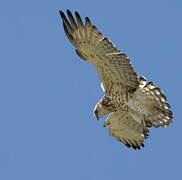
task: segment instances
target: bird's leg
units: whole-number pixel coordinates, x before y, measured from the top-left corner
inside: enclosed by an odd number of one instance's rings
[[[109,119],[106,119],[103,125],[103,127],[105,127],[109,125],[111,123],[107,120]]]

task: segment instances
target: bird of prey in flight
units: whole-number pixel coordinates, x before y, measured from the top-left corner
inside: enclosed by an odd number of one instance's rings
[[[153,82],[149,82],[143,77],[138,77],[131,64],[129,57],[121,51],[116,48],[114,44],[97,29],[95,25],[93,25],[88,17],[85,18],[85,22],[83,22],[78,12],[75,12],[75,19],[70,10],[67,10],[68,19],[62,11],[59,11],[63,22],[63,26],[66,36],[76,49],[78,56],[86,61],[92,63],[95,67],[101,80],[101,86],[104,92],[103,97],[99,100],[94,109],[94,116],[98,119],[107,114],[110,114],[104,123],[104,126],[108,126],[110,135],[114,137],[119,141],[123,143],[128,147],[131,147],[135,149],[139,149],[144,146],[144,141],[149,135],[149,129],[153,127],[166,127],[172,122],[172,112],[166,98],[161,89],[155,86]]]

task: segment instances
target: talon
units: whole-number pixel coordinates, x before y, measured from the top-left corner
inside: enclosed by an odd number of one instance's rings
[[[103,127],[105,127],[109,125],[109,122],[105,121],[103,125]]]

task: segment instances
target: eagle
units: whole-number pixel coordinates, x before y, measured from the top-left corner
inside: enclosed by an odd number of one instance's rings
[[[63,24],[63,26],[66,36],[76,49],[77,55],[84,60],[93,64],[101,80],[101,88],[103,89],[104,93],[103,97],[99,100],[94,109],[94,116],[98,119],[105,115],[109,115],[103,125],[104,127],[108,126],[109,134],[119,141],[126,145],[127,147],[131,147],[134,149],[141,149],[144,145],[144,141],[149,135],[149,129],[155,126],[155,128],[168,126],[172,121],[173,115],[166,97],[160,88],[156,87],[153,82],[149,82],[143,77],[138,77],[131,64],[129,57],[124,53],[116,48],[114,44],[97,29],[95,25],[93,25],[88,17],[85,18],[85,22],[83,22],[78,12],[75,10],[75,19],[70,10],[67,10],[67,18],[63,11],[59,11]]]

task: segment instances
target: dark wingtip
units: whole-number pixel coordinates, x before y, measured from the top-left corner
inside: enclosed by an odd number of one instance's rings
[[[71,12],[68,8],[67,10],[67,14],[71,14]]]
[[[62,19],[66,19],[66,17],[63,11],[59,10],[60,15]]]
[[[63,11],[59,10],[59,12],[62,18],[64,15]]]
[[[91,26],[91,22],[89,18],[87,16],[85,19],[87,25]]]
[[[131,146],[131,147],[136,150],[141,150],[141,148],[144,148],[144,144],[142,143],[143,144],[138,145],[140,144],[134,145]]]
[[[126,147],[130,148],[132,146],[128,145],[130,144],[124,143]]]
[[[141,148],[138,144],[136,147],[139,151]]]
[[[145,147],[144,143],[142,143],[141,146],[144,147]]]
[[[76,11],[75,10],[75,15],[80,16],[78,12]]]

